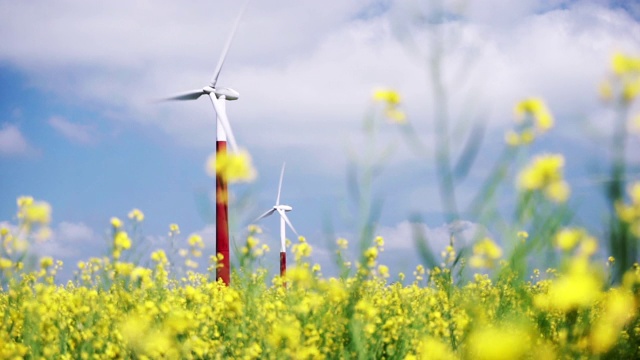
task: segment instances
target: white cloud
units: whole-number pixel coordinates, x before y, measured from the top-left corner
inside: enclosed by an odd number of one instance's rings
[[[415,239],[416,234],[420,233],[424,235],[430,249],[434,254],[438,254],[442,251],[450,244],[452,235],[454,238],[455,249],[459,249],[473,243],[480,236],[487,234],[487,230],[484,226],[465,220],[460,220],[447,224],[443,224],[437,227],[431,228],[423,223],[414,223],[407,221],[403,221],[392,227],[381,227],[376,233],[385,239],[385,248],[391,250],[407,250],[415,248]]]
[[[54,116],[48,119],[48,124],[66,138],[73,142],[81,144],[91,144],[95,142],[95,137],[93,134],[93,128],[87,125],[73,123],[62,117],[58,116]]]
[[[258,147],[297,146],[335,142],[336,134],[355,131],[367,105],[371,88],[379,84],[394,86],[405,94],[406,104],[415,120],[432,118],[426,61],[411,55],[411,46],[398,41],[396,28],[421,9],[399,2],[379,16],[357,19],[356,15],[372,1],[331,1],[320,4],[251,4],[239,29],[219,83],[232,86],[241,93],[241,99],[227,108],[240,142]],[[0,58],[24,70],[36,85],[55,92],[60,96],[104,108],[104,113],[119,119],[130,119],[160,127],[184,143],[211,146],[214,112],[206,101],[183,104],[150,105],[149,100],[186,89],[201,87],[207,83],[238,7],[200,1],[186,6],[170,2],[85,4],[74,2],[53,5],[43,2],[38,5],[12,2],[1,15],[0,34],[13,34],[4,40]],[[484,104],[486,116],[500,123],[511,120],[511,106],[518,98],[534,94],[546,97],[555,112],[566,114],[585,111],[585,104],[593,104],[596,85],[608,66],[608,57],[613,50],[633,50],[640,47],[640,26],[625,13],[585,2],[565,4],[565,9],[547,11],[555,2],[508,2],[497,0],[461,8],[459,0],[446,3],[469,17],[467,21],[452,21],[441,27],[449,41],[444,49],[444,85],[450,92],[450,108],[453,116],[463,115],[469,104]],[[430,46],[423,27],[413,29],[421,52],[428,53]],[[40,25],[26,30],[23,25],[26,20]]]
[[[52,234],[51,238],[39,245],[35,250],[41,255],[47,255],[68,262],[71,260],[86,259],[92,256],[99,256],[103,254],[105,250],[96,245],[105,241],[91,227],[81,222],[76,223],[72,222],[60,222],[57,226],[52,229]],[[73,269],[76,264],[70,264],[66,269]],[[91,251],[86,251],[91,248]]]
[[[6,123],[0,127],[0,156],[15,156],[26,155],[32,152],[33,148],[29,144],[18,127],[14,125]]]

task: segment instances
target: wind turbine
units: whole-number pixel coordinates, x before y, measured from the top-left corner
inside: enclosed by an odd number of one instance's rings
[[[169,97],[163,100],[195,100],[206,94],[210,99],[216,114],[217,121],[216,140],[216,160],[227,154],[227,140],[233,153],[237,153],[238,148],[226,112],[226,102],[239,99],[239,93],[231,88],[217,87],[217,81],[239,23],[249,1],[247,0],[244,4],[234,23],[230,34],[224,47],[210,82],[202,88],[184,92]],[[220,266],[216,271],[216,278],[223,281],[227,286],[230,282],[230,264],[229,249],[227,181],[221,176],[216,173],[216,251]]]
[[[285,164],[283,164],[280,176],[278,191],[275,205],[255,220],[256,222],[276,212],[280,215],[280,236],[281,240],[280,257],[280,273],[281,277],[284,277],[286,273],[286,231],[285,222],[295,234],[299,236],[297,232],[286,215],[286,212],[292,211],[292,207],[288,205],[280,204],[280,199],[283,177],[285,168]]]

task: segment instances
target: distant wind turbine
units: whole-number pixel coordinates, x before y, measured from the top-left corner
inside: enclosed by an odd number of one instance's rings
[[[286,231],[285,222],[295,234],[299,236],[297,232],[286,215],[286,212],[292,211],[292,207],[288,205],[280,204],[280,200],[285,164],[283,164],[280,176],[278,191],[275,205],[255,220],[256,222],[276,212],[280,215],[280,236],[281,240],[280,257],[280,273],[281,277],[284,277],[286,273]]]
[[[202,88],[185,92],[169,97],[163,100],[195,100],[204,95],[208,95],[213,105],[217,117],[216,148],[216,161],[226,154],[228,141],[233,152],[237,154],[238,148],[226,112],[226,101],[237,100],[240,94],[233,89],[216,86],[224,62],[240,21],[249,1],[247,0],[243,6],[233,25],[232,30],[223,49],[210,83]],[[221,176],[216,173],[216,253],[223,258],[221,262],[222,266],[217,269],[216,278],[221,279],[226,284],[230,284],[230,264],[229,249],[227,181]]]

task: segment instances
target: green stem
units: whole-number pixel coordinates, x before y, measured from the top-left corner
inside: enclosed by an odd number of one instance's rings
[[[455,187],[451,162],[449,131],[446,93],[442,79],[442,39],[438,38],[437,30],[434,30],[432,43],[434,51],[429,66],[433,89],[435,125],[436,165],[439,183],[441,199],[446,220],[450,222],[456,220],[459,216],[455,192]]]
[[[628,225],[619,219],[616,213],[615,205],[624,200],[624,194],[626,167],[625,157],[627,136],[626,131],[626,123],[628,108],[627,103],[621,103],[619,106],[618,116],[616,120],[614,132],[612,139],[612,152],[613,162],[611,172],[611,179],[608,185],[607,192],[610,203],[610,220],[609,241],[610,251],[616,260],[617,265],[614,269],[614,276],[613,280],[617,283],[620,282],[625,271],[629,269],[636,260],[637,252],[637,245],[631,237],[628,230]]]

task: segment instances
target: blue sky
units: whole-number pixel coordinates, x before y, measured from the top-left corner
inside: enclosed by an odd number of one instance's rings
[[[329,222],[336,234],[355,238],[354,212],[347,185],[347,166],[354,150],[361,153],[367,140],[361,132],[363,119],[379,110],[371,101],[372,89],[382,86],[397,89],[403,96],[403,107],[424,143],[433,146],[433,78],[428,74],[428,59],[436,55],[443,60],[442,79],[447,96],[452,128],[463,128],[466,120],[483,121],[488,134],[471,176],[458,188],[461,202],[466,202],[502,144],[502,135],[513,123],[513,104],[531,95],[545,98],[559,126],[528,153],[561,152],[568,158],[567,176],[573,185],[573,202],[599,204],[598,172],[606,168],[605,140],[612,114],[598,99],[597,86],[608,74],[611,55],[616,51],[640,56],[640,8],[632,3],[597,1],[443,1],[450,19],[436,26],[416,20],[439,12],[417,1],[331,0],[317,3],[278,1],[249,3],[218,84],[239,90],[240,99],[226,106],[239,145],[249,150],[259,175],[253,184],[233,187],[234,228],[239,238],[246,222],[269,208],[275,199],[281,163],[287,162],[282,200],[295,207],[290,217],[299,232],[316,245],[318,259],[328,266],[325,231]],[[147,240],[161,245],[171,222],[180,224],[183,239],[190,233],[202,233],[213,253],[212,215],[209,206],[215,180],[206,175],[204,165],[215,144],[215,118],[209,101],[154,104],[154,99],[206,85],[238,9],[237,2],[217,0],[190,2],[188,6],[167,1],[95,2],[18,2],[1,0],[0,5],[0,163],[0,221],[15,222],[15,198],[28,194],[52,204],[54,238],[47,248],[66,261],[69,275],[78,259],[103,255],[111,216],[125,217],[132,208],[140,208],[146,215],[141,232]],[[396,144],[395,151],[374,186],[376,196],[384,199],[378,230],[388,238],[389,254],[412,254],[406,222],[415,213],[421,214],[438,250],[448,239],[448,227],[441,213],[431,150],[418,155],[409,150],[395,126],[381,121],[377,145]],[[276,218],[263,222],[275,265],[279,226]],[[597,206],[584,207],[578,212],[584,224],[602,218]],[[630,143],[629,160],[636,167],[640,161],[637,135]],[[443,36],[443,48],[437,52],[428,39],[435,30]],[[458,131],[451,134],[454,148],[465,140]]]

